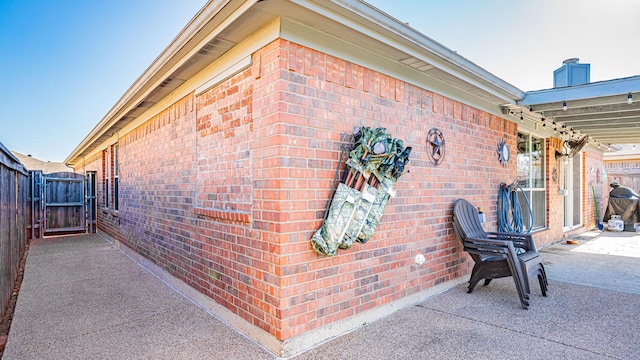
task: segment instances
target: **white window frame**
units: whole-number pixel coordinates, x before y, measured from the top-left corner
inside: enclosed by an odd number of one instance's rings
[[[110,172],[110,154],[107,148],[103,152],[103,158],[104,180],[103,189],[104,195],[103,193],[104,201],[104,207],[109,209],[110,201],[110,193],[109,189],[110,185],[110,176],[109,178]]]
[[[119,144],[117,143],[112,145],[111,149],[112,153],[111,159],[112,159],[113,188],[112,192],[113,196],[113,210],[119,210],[119,165],[118,167]]]
[[[564,231],[567,231],[578,228],[582,226],[583,212],[582,200],[583,188],[583,176],[582,171],[583,165],[582,152],[572,158],[566,158],[563,162],[563,188],[566,193],[563,202],[564,209],[563,210],[563,227]],[[577,180],[574,174],[574,166],[579,166],[578,172],[579,174]],[[574,218],[577,214],[579,218],[578,224],[574,224]],[[571,219],[568,219],[568,215],[571,215]],[[577,201],[578,208],[575,207]],[[570,224],[566,224],[569,220]]]
[[[539,213],[544,215],[541,219],[534,215],[534,225],[532,226],[528,206],[526,201],[520,201],[521,205],[525,229],[532,227],[531,231],[537,231],[545,229],[547,225],[546,218],[547,211],[546,166],[546,139],[526,131],[518,131],[518,142],[523,134],[526,138],[527,143],[525,149],[532,149],[533,142],[533,138],[541,140],[539,151],[530,151],[523,154],[519,143],[517,154],[518,178],[522,190],[527,197],[533,210],[533,214]],[[542,183],[538,186],[533,186],[534,172],[537,168],[531,164],[535,162],[540,161],[541,166],[540,170]],[[528,167],[526,182],[523,182],[519,175],[523,172],[519,169],[523,166]],[[538,194],[542,193],[542,204],[538,204],[539,201],[536,201],[533,196],[534,192]]]

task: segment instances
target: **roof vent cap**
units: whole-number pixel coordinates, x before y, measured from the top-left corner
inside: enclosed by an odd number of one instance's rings
[[[590,64],[579,64],[579,58],[570,58],[565,60],[564,59],[562,66],[554,71],[553,75],[554,81],[554,88],[578,85],[587,84],[590,82]]]

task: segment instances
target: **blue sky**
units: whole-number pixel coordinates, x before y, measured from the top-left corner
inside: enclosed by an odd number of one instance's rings
[[[640,31],[640,1],[636,0],[411,0],[369,0],[368,2],[452,50],[456,51],[464,57],[524,91],[544,89],[553,87],[553,71],[562,65],[562,61],[569,58],[579,58],[581,63],[591,63],[591,82],[640,75],[640,47],[637,42]]]
[[[0,140],[7,148],[50,161],[63,161],[143,72],[204,5],[205,0],[0,0]],[[552,73],[566,58],[579,57],[582,63],[591,63],[591,82],[640,74],[640,47],[636,45],[640,30],[640,1],[633,0],[369,0],[370,3],[524,91],[552,87]]]
[[[205,4],[207,0],[0,0],[0,112],[0,141],[9,149],[50,161],[63,161],[102,118],[124,93]]]

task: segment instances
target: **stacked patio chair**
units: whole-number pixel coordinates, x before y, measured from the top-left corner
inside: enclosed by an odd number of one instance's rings
[[[512,276],[517,289],[521,304],[524,309],[529,309],[530,293],[529,277],[537,276],[543,297],[547,294],[548,284],[544,267],[531,235],[527,234],[495,232],[485,232],[480,222],[476,208],[464,199],[459,199],[454,203],[453,220],[454,230],[464,246],[464,250],[469,253],[475,263],[469,282],[468,293],[472,292],[480,280],[484,279],[484,286],[488,285],[492,279]]]

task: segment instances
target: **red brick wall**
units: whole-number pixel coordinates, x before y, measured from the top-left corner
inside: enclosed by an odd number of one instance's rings
[[[547,203],[547,229],[535,233],[534,237],[538,246],[543,246],[551,244],[566,237],[582,232],[586,229],[592,229],[596,228],[595,206],[591,186],[594,186],[599,205],[600,215],[603,215],[602,182],[597,182],[596,169],[602,170],[602,154],[587,148],[580,155],[582,162],[582,227],[565,233],[563,229],[564,225],[564,197],[559,194],[559,189],[562,188],[563,170],[562,160],[556,160],[555,155],[556,151],[563,152],[563,143],[561,139],[551,137],[546,139],[546,177],[547,191],[546,197]],[[590,173],[593,167],[594,172]]]
[[[281,326],[279,316],[280,300],[277,296],[278,281],[275,271],[279,251],[273,242],[277,229],[261,225],[263,220],[277,217],[277,209],[263,212],[262,199],[269,199],[279,195],[267,188],[278,179],[274,170],[282,165],[271,160],[261,162],[260,155],[264,149],[275,144],[264,139],[263,132],[272,130],[255,128],[253,111],[256,101],[252,69],[249,68],[197,97],[197,132],[196,141],[198,149],[197,168],[197,194],[196,213],[200,219],[197,224],[201,230],[196,235],[196,240],[205,244],[200,253],[211,265],[202,269],[209,286],[200,290],[249,322],[276,336]]]
[[[512,150],[516,150],[517,124],[363,67],[284,40],[277,40],[253,55],[253,66],[198,96],[188,95],[120,139],[120,211],[99,213],[98,227],[241,317],[279,339],[284,340],[468,274],[471,264],[451,229],[452,203],[463,196],[486,211],[488,229],[496,229],[496,200],[500,182],[511,182],[516,176],[515,157],[504,167],[498,162],[497,145],[503,138]],[[413,148],[407,174],[401,177],[374,237],[365,244],[358,244],[330,258],[315,254],[308,241],[319,226],[329,199],[343,134],[350,133],[355,126],[383,127]],[[432,127],[443,131],[446,142],[445,161],[437,167],[429,162],[425,138]],[[413,265],[413,257],[421,252],[428,260],[423,266]],[[87,170],[100,168],[98,156],[86,166]]]
[[[118,234],[119,230],[119,218],[117,213],[105,207],[105,166],[107,166],[109,157],[109,151],[100,151],[91,157],[85,160],[80,164],[75,164],[74,168],[76,172],[85,174],[88,172],[92,171],[96,173],[96,189],[97,213],[95,214],[99,228],[110,233]],[[112,189],[108,192],[112,195]],[[109,201],[112,205],[112,200]]]
[[[119,233],[109,232],[114,237],[193,287],[197,287],[199,262],[193,250],[201,246],[194,241],[194,221],[193,210],[196,173],[195,166],[196,151],[195,140],[195,107],[192,95],[188,95],[170,106],[137,128],[121,137],[119,143],[120,194],[119,225]]]
[[[192,95],[180,100],[137,128],[116,140],[119,145],[119,211],[114,211],[112,197],[108,209],[104,202],[104,166],[108,166],[111,155],[111,145],[106,154],[99,154],[88,160],[84,166],[76,167],[76,171],[97,171],[97,183],[102,185],[97,187],[98,211],[98,228],[151,260],[168,271],[189,283],[194,283],[188,269],[192,264],[189,258],[189,247],[192,243],[195,175],[194,165],[195,157],[195,112]],[[113,185],[113,175],[110,169],[110,181]],[[113,196],[112,184],[109,195]]]
[[[564,198],[559,194],[559,190],[562,186],[563,172],[563,165],[555,159],[555,155],[556,151],[562,151],[562,140],[551,137],[545,140],[545,160],[546,182],[546,229],[534,233],[534,239],[539,247],[553,243],[563,237],[564,215]]]
[[[608,177],[605,181],[602,176],[603,166],[603,154],[587,148],[583,153],[583,189],[584,194],[583,215],[584,219],[582,224],[588,229],[593,229],[597,227],[596,216],[596,209],[593,194],[593,190],[595,190],[599,213],[601,221],[606,209],[606,203],[604,198],[608,193]]]
[[[241,214],[247,213],[251,210],[252,198],[252,178],[251,145],[253,127],[251,70],[249,69],[242,73],[198,96],[196,100],[198,116],[196,122],[198,134],[196,139],[198,147],[197,174],[197,207],[207,209],[219,209],[237,212]]]
[[[464,196],[487,212],[490,228],[496,228],[496,199],[499,184],[515,178],[515,160],[506,167],[500,165],[496,151],[498,143],[503,137],[514,150],[518,125],[368,69],[287,41],[277,41],[255,54],[254,121],[255,131],[276,134],[273,142],[255,157],[254,164],[271,162],[281,166],[261,182],[254,193],[261,192],[254,200],[256,225],[262,229],[277,229],[274,242],[279,245],[279,261],[274,271],[280,277],[276,295],[280,300],[279,316],[282,321],[279,337],[285,339],[387,303],[461,276],[469,271],[469,258],[463,253],[451,227],[451,211],[455,199]],[[372,240],[365,244],[358,244],[330,259],[312,252],[309,242],[311,235],[319,226],[326,206],[339,152],[341,134],[352,131],[354,126],[386,127],[390,133],[415,149],[408,167],[410,173],[402,177],[397,185],[398,196],[392,199]],[[446,160],[437,167],[428,161],[425,138],[432,127],[442,129],[446,139]],[[419,253],[426,255],[427,263],[420,267],[413,265],[413,257]],[[267,70],[280,69],[274,78]],[[262,99],[255,95],[267,93],[269,97]]]

